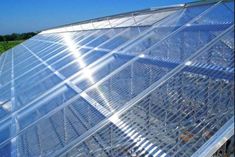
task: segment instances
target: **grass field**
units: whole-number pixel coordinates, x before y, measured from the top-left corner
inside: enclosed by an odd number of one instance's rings
[[[24,41],[20,40],[18,41],[14,41],[0,42],[0,54],[1,54],[11,48],[23,42]]]

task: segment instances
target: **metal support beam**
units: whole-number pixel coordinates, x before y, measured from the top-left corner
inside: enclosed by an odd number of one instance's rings
[[[193,65],[189,65],[184,68],[183,72],[187,72],[196,74],[203,75],[210,77],[214,79],[220,79],[231,80],[233,79],[234,69],[230,68],[225,68],[215,65],[206,64],[200,63],[195,63],[197,62],[193,63],[191,64]],[[173,69],[182,63],[178,63],[173,60],[158,59],[156,58],[149,57],[145,56],[147,57],[143,57],[138,60],[139,63],[156,65],[157,67],[161,67],[171,69]],[[122,53],[115,53],[117,57],[128,59],[132,58],[133,56]]]
[[[16,134],[17,134],[19,129],[19,125],[18,120],[15,114],[12,114],[11,119],[12,117],[11,132],[11,137],[15,137],[11,141],[11,155],[12,157],[16,157],[20,155],[18,153],[17,150],[18,150],[17,147],[17,139]],[[14,83],[15,85],[14,78],[14,49],[11,49],[11,53],[10,53],[12,57],[11,58],[11,81],[12,79],[11,84],[11,103],[10,110],[12,111],[16,110],[15,91],[15,87]]]
[[[219,129],[208,141],[195,152],[192,156],[193,157],[208,157],[213,155],[228,139],[234,135],[234,115],[229,121],[224,124],[224,126]]]

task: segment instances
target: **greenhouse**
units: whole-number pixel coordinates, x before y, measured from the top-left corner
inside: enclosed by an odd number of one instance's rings
[[[84,21],[45,30],[4,53],[0,57],[0,157],[51,157],[55,156],[78,157],[138,157],[142,156],[157,157],[187,157],[212,156],[229,140],[234,137],[234,1],[215,1],[211,2],[197,2],[136,11]]]

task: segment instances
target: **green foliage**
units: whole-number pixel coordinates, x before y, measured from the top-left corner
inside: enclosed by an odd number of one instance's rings
[[[0,56],[1,54],[2,53],[15,46],[19,44],[25,40],[30,38],[34,36],[35,35],[37,34],[34,32],[30,32],[28,33],[24,33],[20,34],[14,33],[10,35],[0,35]]]
[[[28,33],[24,33],[20,34],[14,33],[10,35],[0,35],[0,42],[7,41],[12,41],[25,40],[30,38],[34,36],[35,35],[37,34],[34,32],[30,32]]]
[[[0,42],[0,54],[15,46],[21,43],[22,41],[23,43],[23,40],[19,40],[17,41],[4,41]]]

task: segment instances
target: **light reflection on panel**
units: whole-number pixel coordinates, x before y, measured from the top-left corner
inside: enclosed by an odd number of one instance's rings
[[[219,137],[214,136],[234,117],[234,38],[232,30],[234,25],[232,2],[203,3],[199,4],[180,5],[163,9],[154,9],[120,15],[70,26],[57,28],[43,32],[17,46],[0,56],[0,156],[108,156],[171,156],[188,157],[204,147],[211,146],[204,144],[213,139],[221,141]]]
[[[74,156],[72,155],[85,156],[110,156],[112,155],[119,156],[146,155],[150,153],[154,156],[190,156],[215,134],[227,121],[234,117],[234,78],[231,80],[217,79],[219,75],[224,75],[224,73],[216,69],[208,71],[205,75],[199,74],[208,69],[213,67],[209,65],[213,59],[216,61],[215,57],[218,55],[217,48],[221,46],[221,41],[217,41],[211,49],[201,54],[194,59],[181,70],[165,82],[147,94],[132,107],[127,111],[120,115],[114,116],[110,119],[111,123],[103,127],[76,147],[74,147],[64,155]],[[224,55],[233,54],[231,48],[229,51],[219,52]],[[204,69],[194,68],[202,64],[207,64]],[[222,38],[222,39],[231,34],[231,32]],[[189,73],[189,67],[193,68]],[[226,48],[227,45],[222,46]]]

